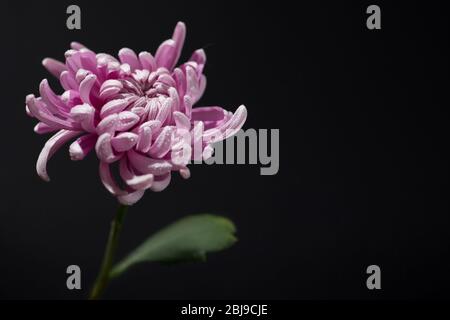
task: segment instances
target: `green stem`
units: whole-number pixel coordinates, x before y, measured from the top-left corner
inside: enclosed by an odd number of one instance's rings
[[[102,294],[106,288],[110,280],[110,273],[113,263],[115,252],[117,248],[119,236],[121,230],[124,217],[127,211],[128,207],[124,205],[120,205],[114,218],[111,224],[109,236],[102,263],[101,268],[93,287],[91,291],[89,299],[94,300],[98,299]]]

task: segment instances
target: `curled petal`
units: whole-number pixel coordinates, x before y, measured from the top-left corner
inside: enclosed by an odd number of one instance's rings
[[[161,175],[170,172],[172,168],[172,166],[169,161],[158,159],[153,159],[138,153],[131,149],[128,153],[128,158],[133,167],[135,167],[139,172],[146,173],[151,173],[155,175]]]
[[[75,50],[79,50],[83,48],[84,48],[86,47],[82,44],[77,42],[71,42],[70,45],[71,48]]]
[[[115,155],[112,148],[111,141],[111,134],[107,133],[104,133],[98,137],[95,147],[97,155],[100,161],[107,163],[111,163],[116,161],[120,159],[123,154]]]
[[[172,140],[173,128],[171,127],[164,127],[160,134],[158,136],[148,152],[150,156],[154,157],[155,158],[161,158],[165,156],[170,150],[171,148]]]
[[[66,65],[61,62],[51,58],[45,58],[42,62],[42,64],[51,74],[57,78],[59,78],[61,73],[66,70]]]
[[[141,69],[141,65],[139,60],[135,52],[132,50],[128,48],[124,48],[119,51],[118,55],[120,60],[122,64],[128,64],[130,67],[132,72],[133,71],[137,69]]]
[[[204,50],[203,49],[199,49],[195,51],[194,52],[189,60],[189,61],[193,61],[200,65],[200,66],[205,64],[206,62],[206,55]]]
[[[205,131],[203,137],[206,142],[212,143],[223,140],[235,134],[241,128],[245,121],[247,116],[247,111],[244,105],[241,105],[227,122],[220,126],[216,128],[210,129]]]
[[[127,151],[135,146],[138,140],[138,135],[134,133],[130,132],[124,132],[119,134],[111,139],[111,144],[115,151],[119,152],[123,152]]]
[[[108,163],[101,161],[99,167],[99,172],[101,180],[106,189],[111,193],[116,196],[122,196],[127,194],[127,192],[121,189],[120,188],[115,181],[111,174],[110,167]]]
[[[101,85],[100,90],[99,97],[102,99],[106,99],[113,96],[118,93],[122,90],[123,86],[122,82],[119,81],[114,79],[111,79],[106,81]]]
[[[177,128],[186,130],[190,130],[191,126],[191,123],[189,118],[183,113],[176,111],[173,113],[173,117],[175,121]]]
[[[167,98],[164,102],[159,110],[155,120],[157,120],[161,123],[164,123],[167,119],[169,116],[171,112],[172,103],[172,99],[171,98]]]
[[[143,68],[150,71],[150,72],[156,70],[156,64],[153,56],[148,52],[141,52],[139,55],[139,60]]]
[[[45,104],[34,97],[34,95],[28,95],[26,98],[26,103],[30,113],[39,120],[47,125],[56,129],[78,130],[81,128],[77,124],[72,121],[67,120],[63,120],[60,118],[56,117],[49,112],[46,108]]]
[[[141,152],[146,153],[148,152],[151,146],[152,135],[152,131],[150,127],[146,126],[142,127],[142,125],[139,130],[138,143],[137,141],[136,150],[137,150]]]
[[[79,69],[78,69],[75,75],[75,79],[78,84],[80,84],[88,75],[92,75],[92,72],[89,71],[85,69],[81,68]]]
[[[80,137],[71,144],[69,148],[69,153],[72,161],[80,160],[84,159],[87,154],[94,148],[96,142],[97,136],[94,134],[88,134]]]
[[[127,158],[123,157],[120,162],[119,169],[120,175],[125,182],[128,186],[135,190],[145,190],[151,187],[152,183],[153,185],[154,175],[152,174],[136,175],[130,167]]]
[[[199,83],[196,72],[190,65],[186,66],[186,94],[192,97],[194,101],[194,102],[198,100],[199,94]]]
[[[125,205],[132,205],[142,198],[145,191],[144,190],[140,190],[132,192],[128,192],[121,189],[114,180],[112,176],[110,171],[109,164],[100,161],[100,166],[99,171],[101,180],[106,189],[111,193],[116,196],[119,202]]]
[[[189,95],[185,95],[183,99],[184,104],[185,108],[185,113],[190,119],[191,117],[193,108],[192,110],[192,107],[193,103],[192,99]]]
[[[88,70],[93,73],[97,73],[97,61],[95,53],[90,50],[86,48],[82,48],[80,51],[80,61],[81,65],[84,69]]]
[[[89,132],[95,132],[96,130],[95,125],[94,127],[95,108],[88,104],[84,103],[85,104],[75,106],[71,109],[70,114],[74,120],[80,123],[81,127],[85,130]]]
[[[179,68],[175,68],[173,72],[173,77],[175,80],[177,84],[178,93],[180,97],[183,97],[185,95],[186,91],[186,79],[185,75],[181,69]]]
[[[156,176],[151,187],[150,188],[152,191],[157,192],[163,191],[170,183],[171,179],[171,175],[170,173],[166,173],[166,174],[158,176]]]
[[[178,22],[175,28],[172,38],[174,40],[175,44],[175,51],[174,55],[173,60],[167,69],[171,70],[176,64],[181,54],[182,49],[184,44],[186,33],[186,27],[184,23],[180,21],[181,22]]]
[[[42,122],[39,122],[34,128],[34,132],[38,133],[39,134],[43,134],[56,131],[58,128],[53,127],[46,124]]]
[[[36,168],[38,174],[43,180],[47,181],[51,180],[48,175],[46,166],[48,161],[58,149],[68,141],[73,138],[81,134],[82,133],[78,131],[64,130],[60,130],[53,136],[47,141],[39,156],[37,161]]]
[[[168,69],[172,69],[176,57],[177,51],[176,44],[174,40],[170,39],[165,41],[159,46],[155,55],[155,61],[157,66],[159,67],[163,67]]]
[[[113,134],[115,132],[117,123],[118,121],[118,114],[111,114],[102,119],[97,125],[96,130],[97,134],[100,135],[106,132]]]
[[[173,102],[173,110],[176,111],[180,111],[182,110],[180,101],[179,96],[177,91],[174,87],[170,87],[168,91],[169,95]]]
[[[64,116],[64,114],[60,111],[65,109],[65,106],[63,102],[60,97],[55,94],[51,89],[48,83],[47,79],[45,79],[41,81],[39,89],[40,89],[40,93],[43,100],[46,104],[49,110],[55,115],[59,115]]]
[[[147,127],[148,127],[153,131],[160,128],[161,126],[161,122],[157,120],[150,120],[145,122],[140,125],[140,128]]]
[[[202,107],[194,108],[192,111],[192,120],[197,121],[218,121],[223,120],[227,113],[223,108],[214,106],[212,107]]]
[[[104,118],[109,115],[121,112],[122,111],[126,108],[129,103],[126,99],[116,99],[108,102],[103,106],[100,113],[100,118]]]
[[[91,90],[95,83],[97,78],[94,74],[88,74],[81,82],[79,87],[80,97],[83,102],[92,105],[90,97]]]
[[[189,169],[187,168],[183,168],[179,170],[181,176],[185,179],[189,179],[191,174]]]
[[[156,100],[158,99],[151,99],[148,103],[149,112],[148,116],[148,120],[155,120],[159,112],[159,101]]]
[[[136,124],[139,122],[140,118],[135,113],[128,111],[123,111],[118,114],[118,120],[116,128],[116,130],[121,131],[125,131],[131,128]]]
[[[145,190],[136,190],[138,191],[131,192],[124,195],[117,196],[118,201],[122,204],[125,205],[129,206],[134,204],[142,198],[145,192]]]
[[[71,90],[78,89],[78,87],[77,83],[71,74],[67,71],[63,71],[60,75],[59,79],[61,84],[65,90]]]

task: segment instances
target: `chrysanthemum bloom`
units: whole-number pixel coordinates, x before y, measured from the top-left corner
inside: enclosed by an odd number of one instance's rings
[[[166,188],[170,182],[172,171],[179,171],[182,177],[187,178],[191,175],[186,165],[192,160],[204,159],[212,154],[212,143],[225,139],[239,130],[245,121],[247,112],[242,104],[234,114],[219,107],[191,107],[201,98],[206,86],[206,79],[203,73],[206,57],[202,49],[195,51],[188,62],[176,67],[185,39],[185,24],[179,21],[171,38],[160,45],[154,56],[148,52],[141,52],[138,56],[130,49],[124,48],[119,51],[117,59],[110,55],[102,53],[97,54],[78,43],[71,43],[71,49],[65,53],[65,64],[50,58],[44,59],[43,64],[49,72],[58,78],[64,90],[61,96],[53,92],[45,78],[39,86],[40,97],[26,96],[26,112],[40,121],[33,130],[39,134],[56,132],[46,143],[37,161],[37,172],[42,179],[49,180],[46,168],[47,161],[62,145],[76,138],[69,147],[71,160],[81,160],[94,148],[100,163],[99,170],[103,185],[123,204],[131,205],[142,197],[146,189],[160,191]],[[110,165],[117,163],[123,183],[117,183],[112,176]]]

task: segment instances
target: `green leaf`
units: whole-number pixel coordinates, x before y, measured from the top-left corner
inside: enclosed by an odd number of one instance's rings
[[[126,257],[115,266],[112,270],[110,276],[115,277],[119,275],[135,264],[143,262],[154,262],[173,263],[187,261],[204,261],[206,258],[206,253],[218,251],[229,247],[234,244],[237,240],[234,234],[236,230],[234,224],[228,219],[224,217],[208,214],[200,214],[185,217],[159,231],[145,241]]]

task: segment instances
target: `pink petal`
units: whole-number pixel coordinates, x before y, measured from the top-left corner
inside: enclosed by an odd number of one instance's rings
[[[184,44],[186,33],[186,27],[184,23],[180,21],[181,22],[178,22],[173,33],[172,38],[174,40],[175,44],[175,51],[174,55],[173,60],[167,69],[172,70],[176,64],[181,54],[182,49]]]
[[[111,80],[107,80],[101,85],[100,90],[99,97],[102,99],[106,99],[113,96],[121,91],[123,87],[123,85],[120,81],[113,79],[109,79]]]
[[[171,173],[166,173],[166,174],[158,176],[155,176],[155,178],[153,182],[153,184],[150,188],[152,191],[157,192],[163,191],[170,183],[171,179]]]
[[[66,70],[66,68],[65,64],[61,62],[51,58],[46,58],[42,61],[42,65],[54,76],[59,79],[61,73]]]
[[[83,103],[85,104],[75,106],[71,109],[70,114],[74,120],[80,123],[81,127],[85,130],[89,132],[95,132],[96,130],[94,123],[95,112],[95,108],[90,105],[86,103]]]
[[[96,81],[97,77],[92,74],[88,74],[81,82],[79,88],[80,96],[81,100],[85,103],[91,104],[92,105],[91,101],[90,96],[91,91]]]
[[[70,74],[68,71],[63,71],[60,75],[60,82],[64,89],[67,90],[74,89],[78,89],[78,86],[75,80]]]
[[[185,179],[189,179],[191,175],[190,170],[188,168],[184,168],[179,170],[181,176]]]
[[[189,61],[193,61],[197,63],[199,65],[204,65],[206,62],[206,55],[204,50],[203,49],[199,49],[195,51],[194,52],[189,60]]]
[[[223,120],[227,113],[227,111],[220,107],[217,107],[214,106],[210,107],[201,107],[193,108],[192,111],[192,120],[195,121],[219,121]]]
[[[202,160],[203,156],[202,154],[203,150],[203,134],[204,126],[203,122],[199,121],[194,124],[194,127],[191,134],[192,134],[192,144],[194,153],[193,153],[192,157],[195,161],[199,161]]]
[[[159,110],[157,115],[155,119],[156,120],[160,121],[163,124],[167,119],[171,112],[172,102],[171,98],[167,98],[164,102]]]
[[[64,113],[60,111],[65,109],[65,106],[60,97],[53,92],[48,83],[47,79],[43,79],[40,84],[39,88],[41,96],[43,100],[46,104],[49,110],[55,115],[59,115],[64,116]]]
[[[141,52],[139,55],[139,59],[143,69],[149,70],[150,72],[156,70],[156,64],[153,56],[148,52]]]
[[[127,158],[125,157],[121,159],[119,167],[120,175],[125,182],[128,186],[135,190],[145,190],[151,187],[152,183],[153,185],[154,175],[152,174],[136,175],[129,167]]]
[[[56,131],[58,128],[53,127],[46,124],[42,122],[39,122],[34,128],[34,132],[38,133],[39,134],[43,134]]]
[[[132,50],[128,48],[123,48],[119,51],[118,55],[120,60],[122,64],[127,64],[131,67],[131,71],[142,68],[139,60],[135,52]]]
[[[177,128],[186,130],[190,130],[191,128],[191,122],[189,118],[183,113],[176,111],[173,113],[173,117],[175,121]]]
[[[139,122],[140,118],[135,113],[128,111],[123,111],[118,114],[118,121],[116,126],[116,130],[119,131],[126,131],[131,128],[136,124]]]
[[[192,107],[193,103],[192,99],[189,95],[185,95],[183,99],[184,104],[185,108],[185,113],[190,119],[192,115]]]
[[[129,206],[134,204],[142,198],[145,192],[145,190],[139,190],[134,192],[133,192],[125,194],[126,195],[117,196],[118,201],[122,204],[125,205]]]
[[[78,131],[64,130],[60,130],[47,141],[39,156],[37,161],[36,168],[38,174],[43,180],[48,181],[50,180],[49,175],[48,177],[46,166],[48,161],[58,149],[68,141],[73,138],[81,134],[82,133]]]
[[[116,99],[108,102],[103,106],[100,113],[100,118],[104,118],[109,115],[121,112],[122,111],[128,106],[129,102],[125,99]]]
[[[159,105],[160,105],[159,101],[156,100],[158,99],[152,99],[148,102],[149,108],[148,120],[152,120],[156,119],[157,115],[159,112]]]
[[[115,132],[117,123],[118,121],[118,114],[111,114],[102,119],[97,125],[96,130],[97,134],[100,135],[106,132],[112,134]]]
[[[161,158],[165,156],[170,150],[171,148],[172,140],[173,128],[171,127],[164,127],[163,129],[152,145],[149,151],[149,155],[155,158]]]
[[[81,50],[80,48],[80,58],[81,66],[85,69],[95,74],[97,73],[97,61],[95,53],[86,48],[82,48]]]
[[[175,80],[177,84],[178,93],[180,97],[183,97],[185,95],[186,91],[186,80],[185,75],[181,69],[179,68],[175,68],[172,75]]]
[[[142,125],[139,130],[138,143],[137,141],[136,150],[137,150],[141,152],[146,153],[148,152],[151,146],[152,135],[152,131],[150,127],[146,126],[142,127]]]
[[[29,112],[35,117],[49,126],[55,128],[60,129],[75,130],[79,130],[80,126],[75,123],[71,121],[61,119],[56,117],[49,112],[46,108],[45,104],[34,97],[34,95],[28,95],[26,98],[26,103],[29,109]]]
[[[134,133],[130,132],[124,132],[117,135],[111,139],[111,144],[115,151],[119,152],[123,152],[127,151],[135,146],[138,140],[138,135]]]
[[[211,129],[205,131],[203,137],[206,142],[213,143],[218,141],[223,140],[235,134],[241,128],[245,121],[247,116],[247,111],[244,105],[241,105],[236,111],[231,118],[225,123],[219,127]]]
[[[80,160],[84,159],[87,154],[94,148],[96,142],[97,136],[98,135],[92,134],[87,134],[80,137],[71,144],[69,148],[69,153],[72,161]]]
[[[199,88],[199,83],[196,72],[190,65],[186,66],[186,94],[192,97],[195,103],[198,99],[200,91]]]
[[[111,193],[116,196],[122,196],[127,194],[127,192],[121,189],[120,188],[115,181],[111,174],[110,170],[110,166],[108,163],[104,162],[101,161],[99,167],[99,172],[101,180],[106,189]]]
[[[110,171],[109,164],[100,161],[100,166],[99,171],[101,180],[106,189],[114,195],[116,196],[119,202],[125,205],[132,205],[142,198],[145,191],[141,190],[135,191],[130,193],[121,189],[114,180],[112,176]]]
[[[111,141],[111,134],[107,133],[104,133],[98,137],[95,147],[97,155],[100,161],[107,163],[111,163],[116,161],[120,159],[123,154],[115,155],[112,148]]]
[[[71,42],[70,45],[71,48],[75,50],[79,50],[83,48],[84,48],[86,47],[82,44],[77,42]]]
[[[131,164],[134,167],[141,173],[151,173],[155,175],[161,175],[170,172],[173,166],[168,161],[159,159],[153,159],[149,157],[140,154],[131,149],[127,154]]]
[[[179,96],[177,91],[174,87],[170,87],[168,91],[169,95],[173,102],[173,110],[176,111],[182,111],[182,109]]]
[[[177,49],[175,41],[171,39],[170,39],[163,42],[156,51],[155,58],[156,65],[159,67],[163,67],[168,69],[171,70],[175,60],[177,52]]]

